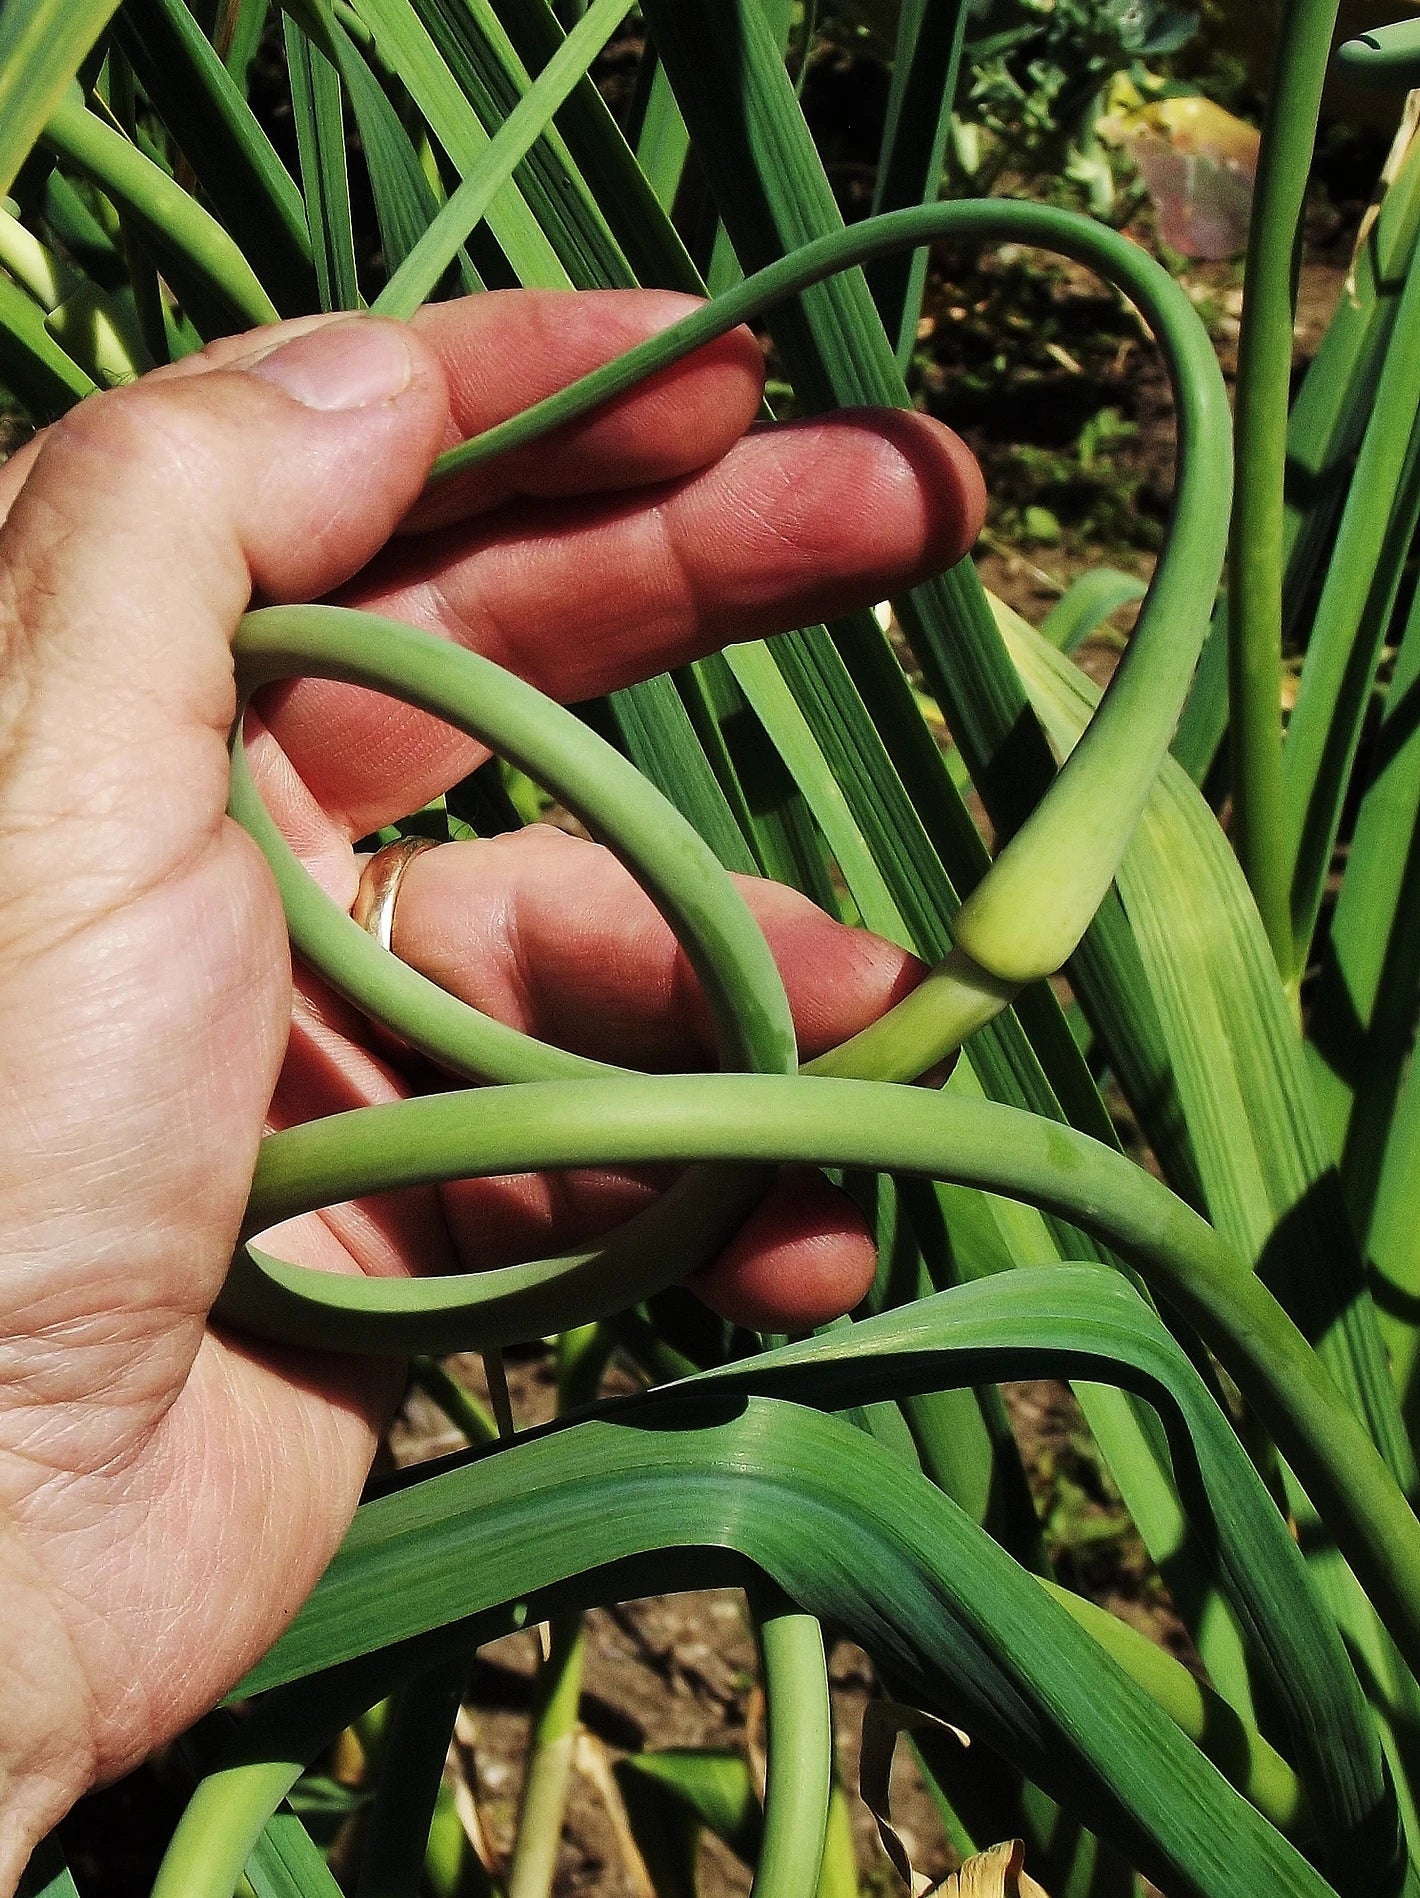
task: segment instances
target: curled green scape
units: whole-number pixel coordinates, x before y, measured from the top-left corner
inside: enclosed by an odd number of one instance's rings
[[[583,380],[441,457],[431,477],[439,481],[559,427],[769,307],[837,271],[939,238],[1011,240],[1054,248],[1092,267],[1131,296],[1163,347],[1178,413],[1178,481],[1169,533],[1130,648],[1090,726],[1031,817],[960,910],[954,949],[917,989],[872,1027],[808,1066],[815,1075],[906,1082],[937,1064],[1008,1003],[1020,985],[1054,972],[1071,953],[1110,884],[1177,720],[1204,634],[1225,550],[1230,451],[1227,393],[1197,312],[1166,272],[1126,238],[1085,218],[1027,203],[993,202],[921,206],[879,217],[805,246]],[[652,785],[570,713],[479,655],[394,622],[329,606],[264,608],[245,617],[234,644],[242,703],[263,684],[291,676],[331,677],[390,693],[478,737],[558,795],[633,871],[666,917],[707,991],[725,1067],[788,1075],[797,1062],[784,988],[755,923],[708,847]],[[685,1276],[721,1248],[756,1201],[780,1152],[771,1138],[754,1166],[694,1167],[653,1206],[590,1248],[493,1271],[409,1281],[341,1279],[274,1259],[249,1242],[267,1225],[260,1184],[218,1309],[221,1316],[259,1335],[342,1350],[436,1353],[509,1344],[624,1309]],[[383,951],[318,890],[263,807],[245,763],[239,728],[234,738],[231,810],[261,845],[276,877],[295,951],[349,1000],[450,1071],[480,1082],[589,1081],[588,1107],[618,1069],[546,1045],[483,1016]],[[260,1180],[295,1154],[285,1133],[265,1143]],[[534,1164],[514,1150],[502,1171]]]

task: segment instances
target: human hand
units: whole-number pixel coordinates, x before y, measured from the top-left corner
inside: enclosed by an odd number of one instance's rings
[[[233,1247],[263,1125],[283,1125],[408,1091],[364,1024],[309,976],[291,977],[283,920],[264,861],[225,812],[233,630],[249,602],[337,597],[466,641],[564,700],[596,695],[713,649],[870,602],[959,558],[980,524],[980,477],[955,437],[911,414],[853,415],[748,434],[760,391],[759,351],[740,331],[555,438],[420,497],[432,457],[672,321],[686,300],[654,292],[562,296],[512,292],[429,309],[412,325],[314,319],[223,343],[132,388],[88,400],[0,471],[0,1201],[0,1572],[10,1629],[0,1659],[0,1891],[11,1888],[32,1846],[87,1786],[121,1773],[207,1708],[269,1644],[310,1590],[344,1531],[401,1380],[391,1366],[262,1346],[205,1324]],[[544,831],[426,853],[409,867],[397,913],[396,952],[489,1013],[580,1050],[634,1065],[695,1066],[709,1049],[695,986],[656,912],[602,850]],[[478,747],[423,716],[352,688],[302,680],[266,693],[249,720],[252,762],[268,805],[325,889],[348,907],[359,879],[353,841],[447,789],[479,761]],[[602,1175],[468,1184],[359,1203],[282,1229],[281,1255],[334,1270],[388,1273],[487,1264],[616,1222],[650,1190],[644,1181]],[[710,1304],[746,1322],[798,1330],[855,1304],[872,1273],[872,1247],[857,1213],[816,1176],[772,1194],[699,1286]],[[856,1033],[918,979],[918,965],[891,944],[836,925],[791,891],[742,885],[781,964],[806,1054]]]

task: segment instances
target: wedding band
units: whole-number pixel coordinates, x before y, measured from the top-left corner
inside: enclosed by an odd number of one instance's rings
[[[354,921],[376,939],[382,948],[391,952],[396,903],[403,877],[415,857],[428,850],[438,848],[437,840],[415,837],[399,840],[376,851],[365,863],[351,914]]]

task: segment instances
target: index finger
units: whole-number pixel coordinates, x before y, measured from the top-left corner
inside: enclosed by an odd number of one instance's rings
[[[416,503],[403,526],[416,532],[478,515],[516,497],[547,498],[600,493],[678,478],[717,458],[754,418],[763,388],[763,360],[750,332],[738,329],[544,441],[453,479]],[[678,293],[651,289],[592,292],[510,290],[490,292],[425,307],[412,324],[440,362],[450,399],[439,448],[446,448],[502,422],[683,318],[701,300]],[[248,363],[254,354],[328,323],[346,320],[346,312],[296,319],[218,341],[149,375],[144,382],[185,378]],[[0,520],[14,499],[48,431],[42,431],[0,468]]]

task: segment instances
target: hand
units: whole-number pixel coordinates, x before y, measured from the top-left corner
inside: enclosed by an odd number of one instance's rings
[[[264,1347],[205,1325],[231,1253],[262,1130],[407,1091],[362,1022],[306,975],[292,985],[283,919],[263,860],[224,812],[233,693],[229,641],[247,602],[337,597],[462,639],[569,701],[604,692],[716,648],[869,602],[961,557],[981,520],[980,479],[960,442],[920,416],[859,414],[754,433],[761,365],[752,337],[735,334],[557,437],[420,498],[432,457],[675,319],[686,300],[650,292],[576,296],[508,292],[428,309],[415,324],[312,319],[221,344],[132,388],[88,400],[0,472],[0,1195],[0,1589],[8,1606],[0,1676],[0,1891],[11,1887],[33,1845],[86,1786],[121,1773],[207,1708],[269,1644],[309,1591],[343,1533],[402,1379],[394,1366]],[[696,1065],[708,1048],[695,986],[656,913],[605,852],[541,831],[424,854],[408,871],[397,913],[396,951],[446,986],[516,1025],[624,1063]],[[348,906],[360,874],[352,842],[446,789],[479,761],[478,747],[422,716],[352,688],[296,681],[261,700],[250,740],[262,793],[314,873]],[[650,1190],[644,1181],[588,1176],[471,1184],[338,1209],[285,1228],[276,1251],[335,1270],[391,1273],[489,1262],[617,1221]],[[802,1328],[854,1304],[872,1273],[871,1243],[856,1213],[817,1177],[771,1197],[700,1287],[719,1310],[776,1328]],[[905,952],[832,922],[791,891],[744,884],[780,961],[808,1053],[855,1033],[919,977]]]

